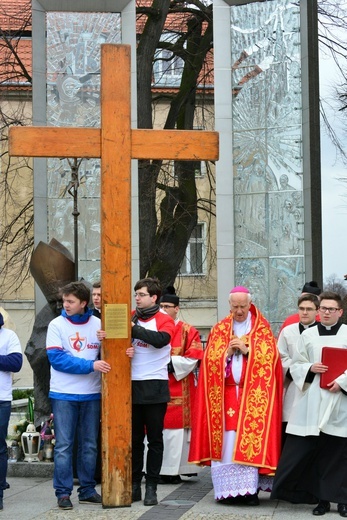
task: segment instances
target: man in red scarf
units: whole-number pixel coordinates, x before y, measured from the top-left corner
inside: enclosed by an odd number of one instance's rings
[[[231,290],[229,300],[231,313],[212,328],[199,374],[198,393],[192,428],[192,437],[189,461],[203,465],[211,465],[211,472],[214,489],[215,499],[230,504],[241,503],[254,506],[259,504],[258,493],[259,489],[271,491],[272,477],[277,466],[281,448],[282,392],[282,374],[281,363],[275,340],[269,324],[260,312],[251,302],[251,296],[247,288],[239,286]]]

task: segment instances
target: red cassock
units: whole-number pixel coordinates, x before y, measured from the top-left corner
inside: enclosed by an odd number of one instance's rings
[[[172,429],[191,428],[192,416],[192,403],[194,402],[196,391],[196,376],[192,373],[178,382],[171,372],[169,375],[169,386],[171,399],[168,406],[164,421],[164,429]],[[179,321],[175,327],[175,333],[171,340],[171,356],[180,356],[192,359],[201,360],[203,356],[203,350],[198,331],[189,324]]]
[[[269,324],[257,308],[252,304],[250,309],[252,317],[252,329],[242,339],[249,348],[248,357],[244,356],[238,399],[236,395],[236,389],[231,373],[226,378],[226,365],[227,347],[233,335],[233,319],[231,314],[218,323],[211,331],[200,369],[197,393],[195,404],[189,462],[209,466],[212,460],[221,461],[224,430],[236,430],[236,438],[232,462],[258,467],[261,474],[273,474],[278,464],[281,448],[282,402],[282,367],[275,340]]]

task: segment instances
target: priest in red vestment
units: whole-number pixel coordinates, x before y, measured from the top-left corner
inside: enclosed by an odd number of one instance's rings
[[[280,358],[275,339],[268,322],[260,312],[252,303],[248,288],[239,286],[231,290],[229,300],[231,313],[212,328],[199,372],[198,391],[192,433],[189,461],[201,465],[211,465],[211,470],[215,499],[230,504],[243,504],[254,506],[259,504],[258,493],[259,489],[271,491],[273,475],[279,459],[281,447],[282,397],[282,371]]]
[[[197,381],[195,370],[199,361],[203,356],[203,349],[199,333],[192,325],[179,320],[179,298],[176,293],[174,287],[170,286],[164,291],[160,301],[160,307],[168,313],[175,321],[175,331],[171,341],[171,360],[168,368],[169,374],[169,387],[171,399],[168,406],[164,421],[164,429],[163,433],[164,447],[163,461],[161,471],[161,483],[177,483],[181,480],[180,475],[196,475],[198,467],[188,463],[192,416],[192,408],[196,393]]]

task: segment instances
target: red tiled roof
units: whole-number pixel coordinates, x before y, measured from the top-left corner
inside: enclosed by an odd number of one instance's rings
[[[0,5],[0,26],[1,30],[6,31],[11,30],[9,31],[23,30],[23,28],[31,31],[31,0],[1,0]],[[23,21],[26,20],[25,27],[23,27]]]
[[[12,50],[3,43],[1,42],[0,80],[0,83],[9,82],[27,82],[31,80],[32,68],[32,44],[31,39],[21,38],[22,39],[9,41],[14,48],[15,52],[19,57],[20,63],[16,59]],[[28,79],[27,74],[30,76]]]
[[[190,13],[181,14],[174,14],[172,13],[167,16],[165,24],[165,29],[168,31],[178,32],[182,31],[182,28],[189,18],[191,16]],[[145,25],[147,18],[147,14],[141,14],[137,16],[137,33],[141,34]],[[152,0],[136,0],[136,8],[151,8]]]
[[[0,88],[15,90],[19,88],[24,89],[31,88],[29,84],[32,72],[32,47],[30,35],[31,29],[31,0],[0,0],[0,29],[4,36],[0,41]],[[15,36],[16,31],[22,34],[18,40]],[[17,54],[21,63],[14,56],[15,52]],[[29,38],[23,35],[27,32],[29,33]],[[8,39],[9,45],[6,44],[5,38]],[[12,46],[13,50],[9,47]]]
[[[0,30],[5,31],[31,31],[31,0],[0,0]],[[9,50],[4,47],[0,39],[0,88],[5,88],[5,82],[4,76],[6,75],[6,83],[7,89],[9,83],[23,83],[23,87],[27,86],[28,78],[23,74],[20,65],[16,64]],[[31,76],[32,70],[31,39],[21,38],[19,41],[12,40],[14,45],[17,45],[18,54],[23,65]],[[170,14],[167,18],[165,25],[165,30],[171,32],[182,31],[190,15],[188,12],[184,14]],[[199,76],[199,83],[212,86],[214,81],[213,68],[213,55],[211,50],[208,54],[205,65]],[[137,32],[139,33],[143,30],[147,17],[146,15],[140,15],[137,19]],[[137,0],[135,5],[145,7],[150,7],[153,0]],[[176,89],[172,87],[166,88],[158,88],[158,92],[176,92]]]

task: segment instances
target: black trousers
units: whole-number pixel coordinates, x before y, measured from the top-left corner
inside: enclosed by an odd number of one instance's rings
[[[140,482],[143,476],[144,456],[144,441],[145,435],[147,435],[148,447],[146,466],[146,482],[153,484],[158,484],[162,464],[164,447],[163,442],[163,435],[164,419],[168,403],[145,404],[132,404],[132,478],[133,482]]]
[[[275,476],[271,495],[272,499],[280,499],[295,503],[304,503],[313,504],[321,500],[347,504],[347,480],[346,476],[347,458],[347,439],[322,433],[318,436],[312,436],[302,437],[288,434]]]

